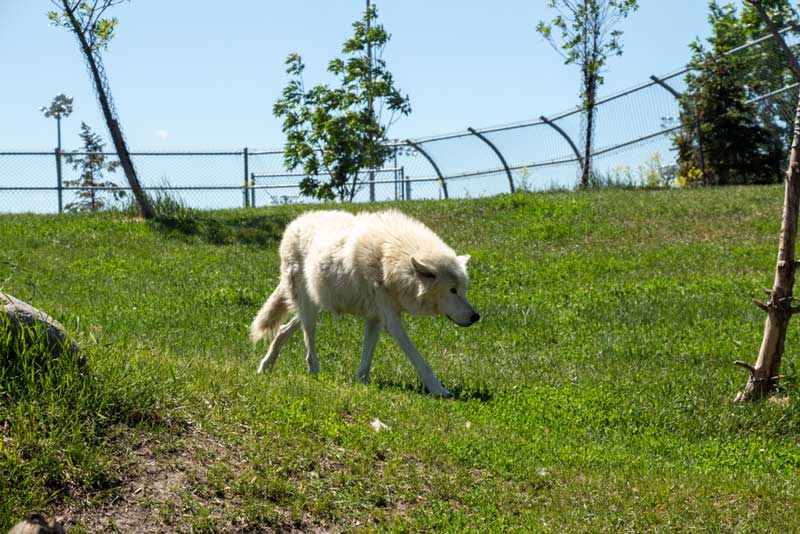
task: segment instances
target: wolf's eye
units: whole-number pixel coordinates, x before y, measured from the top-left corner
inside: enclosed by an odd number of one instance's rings
[[[450,291],[451,293],[456,294],[457,294],[457,289],[455,288],[451,288]]]

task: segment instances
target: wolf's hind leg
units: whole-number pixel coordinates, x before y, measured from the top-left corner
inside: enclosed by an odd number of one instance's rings
[[[371,366],[375,348],[379,339],[381,326],[380,320],[376,319],[366,319],[365,323],[364,340],[362,352],[361,364],[356,376],[359,381],[365,384],[369,382]]]
[[[264,371],[273,367],[281,349],[289,339],[293,333],[300,325],[300,319],[295,317],[280,327],[277,334],[270,344],[267,354],[261,361],[258,369],[258,373],[263,373]]]
[[[315,343],[317,319],[318,312],[313,305],[307,303],[300,307],[299,316],[303,329],[306,352],[306,361],[308,368],[309,374],[316,374],[320,371],[320,366],[315,347]]]
[[[294,298],[297,305],[297,316],[303,328],[303,339],[306,345],[306,363],[308,366],[308,372],[314,375],[319,373],[319,358],[317,358],[316,338],[317,336],[317,315],[319,311],[311,299],[306,291],[298,286],[299,290],[294,292]]]

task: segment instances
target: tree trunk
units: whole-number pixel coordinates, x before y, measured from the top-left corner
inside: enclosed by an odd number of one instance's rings
[[[591,168],[591,162],[592,144],[596,96],[595,97],[596,85],[596,77],[590,75],[587,80],[586,95],[586,127],[584,143],[584,149],[580,183],[580,187],[584,189],[589,187]]]
[[[761,397],[774,391],[777,385],[779,371],[788,326],[791,316],[798,311],[791,306],[794,280],[794,272],[796,267],[795,252],[800,191],[800,99],[798,101],[794,123],[794,133],[790,156],[790,163],[787,173],[779,248],[773,288],[768,291],[769,301],[765,303],[756,301],[757,305],[767,313],[763,337],[757,361],[753,366],[739,360],[735,363],[749,370],[749,376],[745,389],[736,395],[737,402]]]
[[[795,115],[789,167],[786,178],[783,213],[778,255],[773,288],[767,291],[770,298],[766,303],[756,301],[757,305],[767,313],[763,337],[757,361],[754,366],[738,360],[735,363],[749,370],[749,377],[744,390],[737,394],[735,401],[739,402],[761,397],[772,392],[776,389],[788,326],[791,316],[800,309],[792,307],[794,275],[797,264],[795,256],[798,216],[798,205],[800,201],[800,99],[799,97]],[[769,28],[776,42],[784,52],[790,69],[796,78],[800,81],[800,65],[775,25],[759,0],[747,0],[758,12]]]
[[[68,18],[79,41],[93,80],[100,105],[122,167],[135,199],[139,207],[141,215],[146,219],[154,218],[154,212],[149,200],[138,179],[123,136],[118,123],[111,109],[100,72],[96,61],[82,28],[69,7],[67,0],[63,0],[64,11]]]

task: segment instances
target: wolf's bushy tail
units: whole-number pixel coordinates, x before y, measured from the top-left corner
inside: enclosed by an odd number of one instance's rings
[[[273,292],[258,313],[251,324],[250,335],[251,340],[255,343],[264,337],[272,337],[275,333],[290,310],[291,304],[289,290],[285,280],[281,280],[278,286]]]

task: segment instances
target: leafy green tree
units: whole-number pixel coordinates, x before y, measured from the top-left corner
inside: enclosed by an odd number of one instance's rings
[[[581,85],[580,94],[586,115],[583,148],[583,158],[580,182],[581,187],[588,187],[590,182],[592,141],[594,133],[594,119],[598,87],[604,83],[604,74],[609,56],[622,54],[621,30],[615,29],[619,22],[638,8],[638,0],[549,0],[547,6],[558,13],[550,22],[539,21],[536,29],[564,59],[566,64],[577,64],[581,71]],[[559,34],[559,39],[554,34],[554,30]]]
[[[786,59],[777,42],[773,39],[756,46],[750,47],[737,53],[748,66],[742,73],[747,99],[751,99],[777,91],[796,82],[786,64]],[[710,43],[719,51],[742,45],[762,37],[770,31],[763,18],[751,4],[745,2],[740,12],[734,3],[720,5],[712,0],[709,4],[709,21],[715,33],[719,38]],[[784,91],[769,98],[761,99],[754,103],[759,123],[778,134],[784,159],[792,140],[792,128],[797,94],[793,91]],[[770,12],[773,23],[781,29],[795,24],[798,18],[798,13],[789,0],[767,0],[762,3],[764,8]],[[793,48],[795,54],[799,51],[796,44]]]
[[[119,122],[116,110],[111,99],[110,89],[103,66],[101,52],[107,49],[109,42],[114,38],[118,20],[114,18],[103,18],[104,13],[110,8],[127,0],[96,0],[92,2],[73,0],[51,0],[57,9],[48,13],[48,17],[53,25],[64,27],[75,35],[93,82],[94,88],[115,149],[142,216],[147,219],[151,218],[155,215],[150,201],[138,180]]]
[[[683,184],[723,185],[745,183],[771,183],[781,180],[781,165],[787,150],[785,125],[777,111],[777,102],[767,99],[758,103],[750,102],[754,97],[783,87],[790,79],[785,60],[778,49],[768,44],[732,54],[723,53],[749,42],[757,32],[763,34],[763,23],[757,13],[753,19],[752,8],[746,7],[741,16],[733,4],[720,5],[712,1],[709,5],[709,21],[712,27],[712,36],[707,40],[712,48],[708,49],[698,40],[690,45],[693,55],[690,65],[691,71],[687,78],[687,89],[681,98],[681,122],[684,129],[673,139],[679,154],[679,180]],[[773,0],[772,4],[787,4],[782,0]],[[778,14],[788,11],[777,9]]]
[[[303,78],[304,64],[300,55],[292,52],[286,60],[287,72],[291,78],[273,109],[274,115],[284,120],[282,128],[287,138],[284,149],[285,162],[290,171],[300,166],[307,175],[300,183],[301,194],[322,199],[352,200],[365,181],[359,179],[359,171],[380,168],[393,152],[385,144],[388,129],[400,115],[408,115],[411,111],[409,99],[398,90],[382,56],[390,37],[382,25],[377,24],[377,10],[371,5],[361,19],[353,23],[354,34],[341,48],[345,57],[332,60],[326,69],[340,80],[338,87],[321,84],[306,91]]]
[[[80,137],[83,142],[83,153],[76,151],[65,156],[67,163],[72,165],[74,170],[82,172],[77,180],[68,180],[63,183],[67,187],[81,187],[76,194],[77,200],[64,206],[67,211],[92,212],[109,207],[110,203],[106,197],[109,193],[114,202],[127,196],[124,190],[113,189],[104,195],[103,188],[116,188],[117,184],[110,181],[103,181],[103,174],[107,172],[115,172],[120,165],[118,161],[108,161],[104,152],[105,144],[99,135],[92,131],[86,123],[82,121]]]

